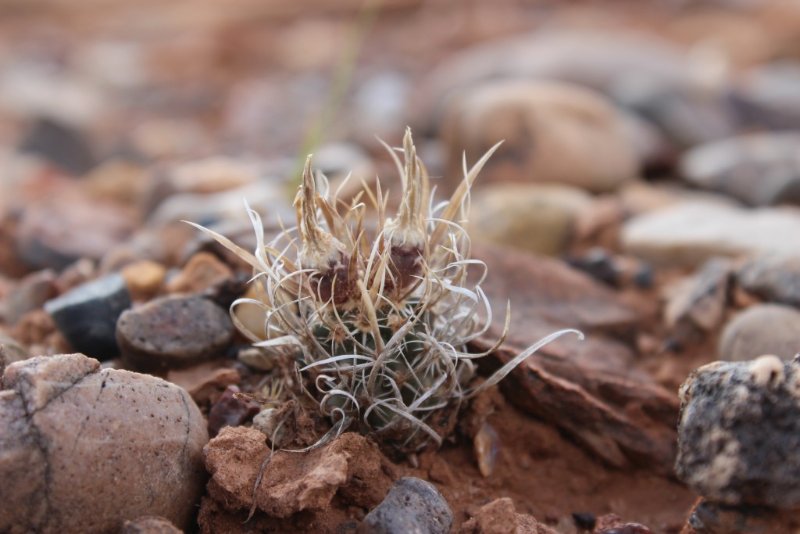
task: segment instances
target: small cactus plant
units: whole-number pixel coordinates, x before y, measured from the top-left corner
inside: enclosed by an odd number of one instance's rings
[[[387,200],[378,185],[375,192],[366,189],[349,203],[338,198],[323,175],[313,173],[309,156],[295,201],[297,223],[266,244],[259,214],[247,208],[257,236],[257,248],[252,254],[211,230],[201,228],[253,267],[253,282],[261,285],[262,299],[240,299],[232,305],[233,321],[256,346],[277,353],[292,353],[323,414],[330,418],[333,428],[319,440],[319,445],[348,429],[357,428],[400,454],[413,453],[431,444],[439,445],[450,430],[461,401],[496,383],[543,345],[572,330],[556,331],[513,359],[477,387],[472,387],[475,370],[473,361],[492,351],[476,354],[467,352],[467,343],[486,333],[492,319],[491,305],[479,285],[486,275],[486,265],[470,257],[470,240],[463,226],[468,216],[470,186],[497,146],[493,147],[469,171],[464,163],[464,179],[449,201],[434,204],[427,172],[417,155],[410,130],[405,131],[401,160],[396,151],[387,146],[402,179],[402,199],[395,217],[386,218]],[[251,332],[233,312],[242,303],[256,304],[264,310],[264,332]],[[375,210],[374,227],[370,225],[365,197]],[[480,274],[471,283],[467,273],[474,268]],[[504,341],[505,329],[494,348]]]

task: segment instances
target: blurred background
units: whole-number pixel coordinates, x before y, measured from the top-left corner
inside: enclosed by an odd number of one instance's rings
[[[38,2],[2,0],[0,12],[0,273],[11,279],[40,268],[61,268],[86,257],[110,271],[134,257],[150,257],[170,264],[181,263],[176,243],[161,244],[178,218],[229,227],[243,221],[243,196],[270,219],[293,216],[289,204],[301,160],[313,151],[316,165],[337,181],[347,172],[370,183],[378,174],[389,189],[396,178],[377,136],[396,146],[408,124],[440,192],[451,190],[460,178],[463,153],[471,164],[501,138],[506,141],[480,179],[475,197],[475,233],[481,238],[544,254],[564,255],[602,246],[657,263],[694,267],[709,257],[793,246],[796,214],[770,213],[752,229],[750,208],[798,203],[800,194],[800,112],[800,2],[788,0],[557,2],[416,0],[260,0],[144,2],[42,0]],[[635,225],[641,215],[689,202],[704,208],[679,215],[688,228],[672,222]],[[721,220],[698,245],[697,213],[702,221]],[[145,227],[159,239],[138,236]]]

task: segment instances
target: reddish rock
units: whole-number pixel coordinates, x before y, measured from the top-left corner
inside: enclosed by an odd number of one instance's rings
[[[260,411],[261,407],[258,403],[238,395],[239,391],[238,387],[232,385],[227,387],[220,397],[212,405],[208,415],[208,426],[209,432],[212,437],[217,435],[223,427],[235,427],[243,424],[252,418]]]
[[[169,293],[199,293],[212,287],[232,277],[234,272],[212,254],[207,252],[199,252],[190,258],[179,274],[169,281],[166,288]]]
[[[154,516],[144,516],[132,521],[126,521],[122,526],[121,534],[180,534],[183,532],[174,526],[171,522],[163,518]]]
[[[539,522],[532,516],[525,514],[517,513],[512,500],[506,497],[494,500],[480,508],[474,516],[463,524],[459,530],[459,534],[557,534],[555,530]]]

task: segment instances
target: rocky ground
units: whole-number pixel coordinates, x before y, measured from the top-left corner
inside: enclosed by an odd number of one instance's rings
[[[800,530],[800,462],[797,424],[800,401],[800,146],[800,5],[784,1],[618,2],[594,4],[388,0],[372,3],[314,0],[296,3],[242,0],[220,3],[18,2],[0,2],[0,486],[0,532],[175,532],[778,533]],[[227,309],[237,297],[259,298],[246,265],[182,220],[204,224],[251,250],[257,245],[241,199],[262,214],[267,235],[295,217],[291,202],[307,151],[336,186],[352,171],[342,194],[354,196],[358,182],[400,192],[396,171],[374,134],[397,146],[408,124],[441,197],[456,189],[465,153],[470,164],[499,140],[505,140],[484,169],[472,194],[473,255],[490,267],[484,289],[495,311],[491,330],[469,348],[489,350],[503,327],[502,310],[511,305],[510,333],[504,345],[478,362],[483,377],[558,328],[580,328],[586,340],[564,337],[542,349],[500,383],[463,406],[444,446],[404,458],[388,453],[370,438],[351,431],[310,453],[286,452],[312,444],[330,426],[289,391],[299,386],[292,361],[252,347],[235,323],[260,328],[261,310],[243,305],[232,318]],[[287,444],[269,443],[277,412],[287,421]]]

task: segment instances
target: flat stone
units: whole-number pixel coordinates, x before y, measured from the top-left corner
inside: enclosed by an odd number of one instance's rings
[[[90,170],[95,164],[95,158],[92,149],[87,140],[81,132],[65,123],[49,118],[40,118],[35,121],[20,146],[20,151],[34,153],[43,157],[51,163],[66,172],[76,176],[81,176]]]
[[[118,274],[112,274],[102,278],[83,284],[46,303],[45,310],[49,313],[59,330],[74,349],[101,360],[110,359],[120,354],[115,335],[117,321],[120,316],[131,304],[130,296],[123,277]]]
[[[134,520],[144,515],[159,515],[185,530],[192,523],[205,478],[202,463],[202,448],[208,439],[202,414],[185,391],[158,378],[114,369],[99,369],[99,362],[78,354],[35,358],[11,364],[4,372],[0,394],[0,475],[4,481],[0,488],[0,531],[63,532],[118,531],[126,520]]]
[[[166,289],[171,293],[199,293],[208,289],[233,277],[233,273],[231,269],[212,254],[207,252],[200,252],[192,256],[180,272],[167,283]]]
[[[448,534],[453,522],[453,514],[445,499],[432,483],[413,477],[404,477],[397,481],[381,503],[368,514],[359,527],[359,532],[379,534],[404,534],[414,532],[434,534]]]
[[[773,354],[784,360],[790,360],[800,352],[800,339],[797,334],[800,330],[800,311],[792,307],[774,304],[754,305],[738,314],[726,324],[721,334],[718,349],[718,359],[732,361],[744,361],[766,354]]]
[[[117,324],[117,338],[123,357],[129,364],[142,369],[154,369],[186,366],[221,354],[232,340],[234,329],[227,312],[212,302],[201,297],[164,297],[127,311],[121,315]]]
[[[769,208],[746,210],[714,202],[689,201],[635,217],[625,224],[622,234],[622,245],[627,252],[658,265],[669,265],[696,266],[715,256],[731,257],[764,254],[800,256],[800,212],[791,208]]]
[[[736,280],[739,286],[752,293],[768,301],[786,304],[794,306],[800,306],[800,257],[773,255],[757,256],[750,260],[741,267],[736,274]]]
[[[687,341],[695,335],[711,332],[722,320],[727,302],[727,296],[733,269],[730,260],[716,258],[705,263],[696,274],[680,281],[678,285],[669,289],[669,296],[664,311],[664,319],[673,336],[682,341]]]
[[[751,361],[741,362],[716,362],[699,368],[689,377],[680,390],[682,405],[678,431],[678,454],[675,467],[677,476],[703,497],[722,504],[765,506],[790,510],[800,505],[800,458],[797,454],[800,443],[800,361],[783,362],[777,356],[763,356]]]
[[[800,204],[800,133],[795,132],[750,134],[699,146],[685,153],[681,162],[682,177],[694,185],[729,195],[750,205],[761,206],[780,204]]]
[[[174,526],[169,520],[160,517],[152,516],[144,516],[131,521],[125,521],[120,534],[182,534],[182,531]]]

